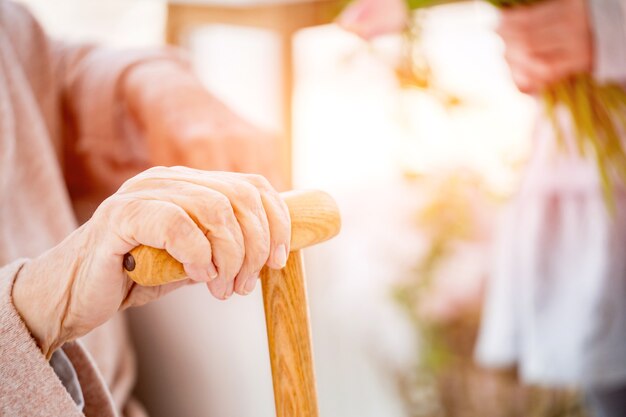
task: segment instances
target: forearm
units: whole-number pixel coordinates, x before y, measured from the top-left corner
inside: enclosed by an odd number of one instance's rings
[[[72,417],[77,417],[82,415],[74,402],[39,348],[15,307],[11,294],[16,276],[20,273],[27,260],[19,260],[0,268],[0,335],[0,382],[0,415],[60,415]]]
[[[59,253],[57,248],[53,248],[36,259],[26,261],[16,276],[11,296],[16,310],[25,324],[33,338],[46,358],[50,359],[53,352],[65,343],[66,339],[62,337],[63,317],[66,312],[67,304],[72,288],[68,286],[69,280],[64,281],[59,275],[61,271],[67,271],[69,274],[73,267],[71,260]]]

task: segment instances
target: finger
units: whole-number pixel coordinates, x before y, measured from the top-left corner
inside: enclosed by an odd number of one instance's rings
[[[538,27],[542,25],[554,24],[558,19],[563,17],[563,12],[564,8],[562,6],[563,0],[551,0],[553,1],[538,2],[528,5],[520,5],[508,8],[502,10],[501,15],[501,19],[504,24],[530,30]]]
[[[572,39],[567,34],[559,30],[540,29],[530,32],[513,32],[505,30],[500,31],[500,35],[504,42],[507,49],[520,51],[530,55],[555,53],[557,51],[565,51],[571,49]]]
[[[128,293],[120,306],[120,311],[130,307],[136,307],[144,305],[150,301],[158,299],[171,292],[179,288],[195,283],[195,281],[188,279],[178,281],[156,286],[142,286],[138,284],[135,284],[131,286]]]
[[[257,208],[256,216],[261,222],[262,232],[258,227],[254,228],[255,220],[250,221],[251,227],[242,225],[245,218],[238,216],[242,229],[252,230],[245,233],[251,236],[255,236],[253,243],[246,243],[246,266],[236,286],[237,292],[249,293],[254,289],[261,267],[265,264],[272,268],[279,269],[285,267],[290,248],[291,226],[289,211],[287,205],[266,179],[258,175],[248,174],[224,173],[223,180],[231,183],[231,188],[224,188],[223,184],[214,182],[208,183],[222,191],[230,198],[233,205],[239,211],[245,212],[245,207],[257,206],[256,194],[245,187],[241,188],[241,181],[245,180],[255,187],[260,196],[262,206]],[[266,233],[269,229],[269,258],[268,255],[266,238],[260,239],[261,233]],[[242,290],[241,286],[246,275],[249,275]],[[250,265],[254,265],[252,274],[249,274]],[[180,172],[185,173],[186,169],[181,167]],[[232,190],[239,190],[234,195]],[[246,195],[251,199],[241,197]]]
[[[285,202],[264,177],[256,175],[248,175],[246,179],[259,190],[262,202],[268,221],[270,236],[270,255],[267,261],[267,265],[272,268],[279,269],[284,267],[290,250],[291,226],[290,214],[287,206]]]
[[[170,202],[153,200],[142,196],[130,194],[124,198],[125,202],[118,200],[121,205],[119,215],[113,215],[111,225],[120,238],[133,246],[144,245],[160,249],[164,249],[174,258],[182,264],[186,273],[191,280],[208,282],[213,274],[214,268],[212,261],[212,253],[210,243],[189,215],[180,207]]]
[[[240,205],[239,201],[242,195],[246,195],[241,186],[241,182],[245,181],[255,186],[261,194],[261,199],[269,225],[270,237],[270,254],[267,265],[274,268],[281,268],[285,265],[289,250],[291,227],[288,208],[277,192],[273,189],[267,180],[260,176],[256,175],[229,173],[221,173],[217,177],[213,172],[210,176],[205,172],[183,167],[174,167],[170,168],[155,168],[140,174],[142,180],[141,187],[148,187],[150,183],[163,180],[188,182],[217,190],[223,194],[234,204]],[[133,183],[125,186],[132,187]]]
[[[526,7],[514,7],[503,11],[498,29],[498,32],[509,46],[516,44],[532,52],[545,52],[555,49],[568,50],[573,48],[578,51],[589,43],[590,36],[584,2],[580,0],[553,0]]]
[[[137,176],[141,183],[128,183],[123,186],[124,189],[131,190],[138,187],[160,187],[162,180],[187,182],[207,187],[220,192],[234,202],[238,201],[240,190],[238,186],[243,181],[250,183],[259,190],[264,208],[268,219],[272,245],[277,247],[283,245],[288,251],[291,232],[291,227],[288,208],[280,196],[266,179],[260,175],[231,173],[221,173],[217,177],[214,172],[210,175],[206,172],[179,166],[170,168],[157,167],[148,170]],[[277,262],[276,267],[282,267],[281,262]],[[149,185],[157,181],[156,185]]]
[[[542,23],[530,18],[522,20],[524,22],[517,22],[507,18],[508,14],[503,14],[502,18],[496,30],[498,34],[505,42],[508,48],[518,48],[531,51],[541,51],[550,50],[556,48],[563,48],[572,43],[572,37],[578,33],[569,25],[562,23],[560,19]]]
[[[505,57],[511,69],[511,72],[516,85],[521,92],[526,93],[535,93],[547,86],[554,75],[554,70],[551,65],[542,60],[522,54],[517,51],[507,51]]]
[[[252,185],[248,184],[247,187],[242,187],[243,184],[239,186],[246,191],[240,191],[238,198],[232,201],[236,216],[242,229],[245,246],[245,257],[240,271],[235,282],[235,290],[240,294],[249,294],[253,289],[255,284],[247,284],[251,282],[254,283],[260,274],[261,269],[268,259],[270,252],[270,232],[267,215],[264,208],[259,191]]]
[[[534,74],[526,67],[522,65],[517,65],[516,67],[511,69],[511,73],[514,83],[520,92],[527,94],[534,94],[541,90],[544,87],[545,83]]]
[[[562,58],[558,55],[550,55],[545,57],[541,57],[534,59],[527,60],[525,63],[525,70],[536,85],[536,91],[542,90],[572,74],[567,69],[567,62],[562,61]]]
[[[231,297],[234,292],[234,280],[227,280],[220,278],[215,280],[207,283],[207,287],[211,293],[217,298],[221,300],[227,300]]]
[[[246,251],[243,231],[231,201],[223,194],[213,189],[184,181],[170,180],[168,181],[145,181],[146,192],[150,197],[172,202],[183,209],[201,229],[210,243],[212,250],[212,261],[216,268],[217,279],[209,283],[209,287],[213,295],[222,300],[232,295],[233,281],[242,268]],[[245,226],[250,227],[246,222]]]
[[[228,287],[231,295],[233,290],[243,295],[249,293],[251,289],[246,289],[246,282],[257,278],[270,253],[270,235],[267,216],[264,209],[259,190],[252,185],[244,181],[242,176],[223,174],[225,182],[215,182],[211,185],[222,191],[227,197],[232,208],[233,218],[228,220],[238,224],[238,228],[230,227],[234,233],[238,231],[237,238],[241,251],[233,287]],[[200,190],[205,188],[196,184],[180,185],[181,190],[190,190],[195,187]],[[218,253],[217,247],[213,247],[214,254]]]

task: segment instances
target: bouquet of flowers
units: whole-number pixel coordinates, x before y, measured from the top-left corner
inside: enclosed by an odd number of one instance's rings
[[[626,134],[626,91],[618,84],[600,84],[588,73],[580,73],[554,83],[547,87],[541,94],[547,116],[551,119],[555,130],[555,135],[561,148],[566,148],[563,132],[557,109],[564,108],[571,118],[577,152],[582,156],[594,157],[596,163],[607,207],[612,213],[615,209],[614,192],[614,179],[626,180],[626,155],[620,139],[620,134]],[[423,58],[418,62],[400,67],[397,73],[402,84],[412,84],[423,89],[430,77],[429,67],[423,63]],[[457,2],[463,0],[405,0],[410,10],[420,9],[447,3]],[[519,7],[539,2],[544,0],[485,0],[499,8]],[[410,20],[405,25],[405,35],[416,40],[419,31]],[[416,61],[412,55],[409,60]]]
[[[558,142],[564,148],[564,141],[562,132],[556,113],[556,108],[562,106],[569,112],[573,123],[577,149],[580,155],[584,156],[590,151],[595,158],[607,205],[610,210],[615,208],[611,171],[615,172],[622,180],[626,180],[626,156],[619,135],[620,131],[626,132],[626,91],[620,86],[616,84],[598,84],[589,73],[582,73],[560,81],[548,87],[542,94],[547,114],[552,121]],[[542,0],[487,0],[493,5],[500,8],[521,6],[534,3]],[[418,6],[420,0],[409,0],[410,5]]]

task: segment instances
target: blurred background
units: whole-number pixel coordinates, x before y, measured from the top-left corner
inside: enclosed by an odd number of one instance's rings
[[[369,44],[332,24],[342,1],[211,0],[169,4],[159,0],[23,0],[52,35],[79,42],[95,42],[113,47],[156,47],[168,41],[185,49],[207,87],[243,116],[261,126],[286,136],[292,143],[294,187],[325,189],[338,199],[344,221],[343,233],[335,240],[305,252],[320,409],[322,416],[344,417],[459,416],[582,416],[577,395],[520,386],[513,371],[487,371],[474,366],[472,357],[485,283],[490,269],[491,244],[503,206],[515,191],[528,150],[535,103],[515,89],[502,56],[503,46],[494,31],[498,13],[487,4],[474,2],[437,7],[419,14],[413,37],[387,36]],[[260,288],[251,295],[219,303],[201,288],[188,287],[154,304],[132,312],[132,334],[137,347],[140,371],[137,393],[153,416],[270,417],[274,409]],[[419,63],[417,73],[405,73],[407,59]],[[194,324],[180,326],[188,317],[194,317]]]

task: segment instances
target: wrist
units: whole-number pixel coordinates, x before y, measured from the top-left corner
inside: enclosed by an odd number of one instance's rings
[[[68,301],[67,293],[59,283],[55,281],[55,276],[49,273],[53,265],[46,261],[47,253],[36,259],[29,261],[22,267],[15,280],[12,292],[13,304],[44,355],[49,359],[55,350],[64,344],[66,340],[63,329],[63,319]]]

